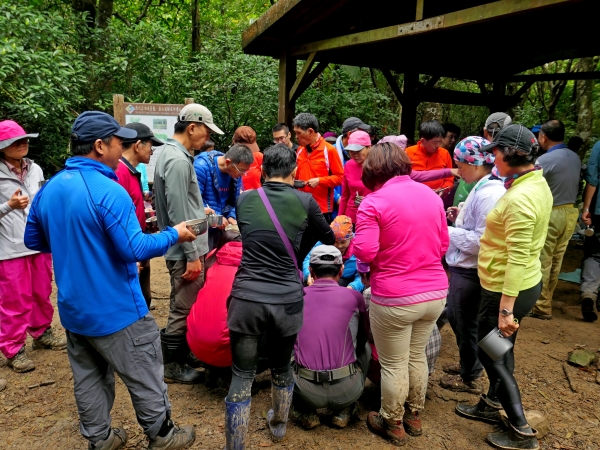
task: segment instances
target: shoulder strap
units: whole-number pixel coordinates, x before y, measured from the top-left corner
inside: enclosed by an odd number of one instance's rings
[[[297,259],[293,248],[289,239],[285,233],[265,193],[262,187],[256,190],[257,191],[272,221],[286,249],[294,264],[296,270],[301,281],[303,278],[301,273],[298,268]]]

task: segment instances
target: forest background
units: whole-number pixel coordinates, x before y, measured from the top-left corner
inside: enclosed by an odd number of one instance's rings
[[[12,119],[22,124],[28,132],[40,132],[40,138],[31,141],[30,154],[49,176],[61,169],[67,157],[71,123],[80,112],[93,109],[112,113],[112,94],[123,94],[127,102],[181,103],[188,96],[212,110],[215,121],[225,132],[224,137],[214,136],[218,149],[226,149],[236,128],[247,124],[257,131],[259,147],[266,148],[271,142],[271,128],[277,120],[278,60],[244,54],[241,48],[241,32],[271,7],[274,0],[3,0],[0,4],[0,120]],[[355,116],[376,127],[379,135],[398,134],[402,108],[379,70],[331,64],[297,101],[296,112],[312,112],[319,119],[322,131],[340,131],[344,118]],[[586,142],[580,154],[583,160],[600,135],[600,87],[592,81],[535,82],[519,105],[510,111],[516,121],[530,127],[551,118],[561,119],[567,127],[567,139],[577,134]],[[479,134],[489,110],[483,107],[421,103],[418,110],[417,123],[431,118],[460,125],[463,136]],[[600,57],[552,62],[525,73],[555,73],[596,70]],[[442,41],[436,51],[428,51],[426,57],[434,57],[436,52],[454,52],[456,63],[480,59],[481,64],[472,64],[475,71],[485,70],[485,55],[469,55],[467,48],[449,48]],[[472,82],[442,78],[435,87],[479,93],[479,87]],[[507,86],[509,93],[515,93],[520,86],[514,83]],[[402,87],[402,75],[397,73],[398,84]]]

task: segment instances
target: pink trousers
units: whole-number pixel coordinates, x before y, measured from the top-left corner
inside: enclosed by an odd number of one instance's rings
[[[46,329],[50,327],[54,313],[54,309],[50,301],[52,273],[51,266],[51,255],[39,253],[33,255],[7,260],[0,261],[0,351],[7,359],[15,356],[25,344],[27,332],[35,339],[42,335]]]

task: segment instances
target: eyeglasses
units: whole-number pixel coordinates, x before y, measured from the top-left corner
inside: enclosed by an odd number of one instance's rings
[[[288,134],[280,137],[274,137],[273,142],[277,144],[278,143],[286,142],[285,141],[289,136],[289,132]]]
[[[235,163],[232,162],[233,167],[237,170],[237,172],[243,176],[245,176],[247,174],[248,170],[245,170],[243,171],[238,168]]]

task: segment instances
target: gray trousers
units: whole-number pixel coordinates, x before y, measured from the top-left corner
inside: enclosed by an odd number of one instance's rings
[[[196,280],[190,281],[183,279],[182,276],[185,272],[187,267],[187,261],[173,261],[167,260],[166,265],[169,271],[171,287],[170,300],[170,308],[165,334],[172,335],[179,335],[187,333],[187,318],[192,306],[196,301],[199,290],[204,286],[204,263],[205,257],[201,256],[202,269],[201,273]]]
[[[166,384],[163,379],[163,359],[161,350],[159,329],[152,315],[148,314],[143,318],[113,334],[101,337],[88,337],[66,331],[67,343],[67,351],[73,373],[75,398],[80,419],[80,431],[83,437],[93,442],[106,438],[111,428],[111,420],[110,413],[115,399],[115,371],[127,387],[135,410],[138,422],[150,439],[155,438],[170,410]]]
[[[600,263],[592,257],[589,257],[584,260],[581,276],[581,284],[580,288],[582,297],[590,298],[596,301],[600,285]]]
[[[335,412],[339,411],[354,404],[359,399],[363,392],[367,373],[369,367],[371,355],[371,348],[367,342],[364,349],[357,356],[356,367],[361,369],[354,374],[345,378],[331,382],[319,383],[301,378],[294,372],[294,407],[301,411],[306,411],[324,408],[328,408]]]

